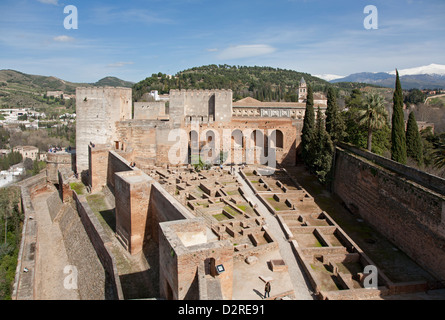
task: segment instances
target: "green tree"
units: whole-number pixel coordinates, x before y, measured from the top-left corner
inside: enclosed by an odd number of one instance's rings
[[[406,148],[406,139],[404,118],[403,107],[403,93],[397,69],[396,70],[396,82],[393,100],[392,130],[391,141],[391,156],[392,160],[396,161],[402,164],[406,164],[407,159]]]
[[[25,168],[27,172],[33,170],[33,164],[34,164],[33,160],[29,158],[25,158],[23,162],[24,168]]]
[[[419,166],[423,166],[423,148],[422,141],[415,116],[413,112],[411,112],[408,119],[407,128],[406,134],[407,156],[415,160]]]
[[[329,135],[326,131],[324,117],[321,111],[320,107],[318,107],[317,115],[317,119],[314,137],[311,144],[314,155],[313,162],[311,166],[312,171],[315,173],[319,181],[324,184],[329,181],[331,171],[334,152],[334,145]]]
[[[331,86],[328,90],[327,99],[326,122],[326,130],[329,135],[334,143],[342,141],[346,135],[345,130],[345,124],[342,116],[341,116],[337,102],[336,95],[334,90]]]
[[[433,152],[433,156],[432,156],[434,163],[434,167],[435,167],[439,169],[445,168],[445,139],[441,139],[440,141],[435,144],[435,149]]]
[[[387,122],[387,118],[388,114],[385,108],[384,102],[384,98],[378,94],[369,94],[366,95],[361,108],[358,113],[358,123],[366,127],[367,129],[367,147],[368,151],[372,152],[372,136],[374,131],[383,128]]]
[[[360,89],[353,89],[351,94],[350,97],[346,98],[345,101],[346,104],[348,108],[360,108],[362,104],[362,91],[361,93]]]
[[[306,165],[310,166],[313,159],[312,152],[311,143],[314,137],[315,116],[314,107],[313,97],[313,93],[312,89],[309,84],[307,87],[307,96],[306,107],[301,137],[301,143],[302,147],[301,154],[303,160]]]
[[[405,103],[409,103],[414,104],[421,103],[425,102],[427,95],[420,90],[418,89],[411,89],[407,95],[405,96],[404,101]]]
[[[5,188],[0,188],[0,273],[0,300],[10,300],[13,289],[13,283],[16,269],[21,236],[21,227],[23,223],[23,214],[19,211],[20,201],[20,188],[14,187],[9,187]]]
[[[423,130],[420,133],[422,141],[423,151],[423,159],[425,167],[435,166],[434,165],[434,152],[436,151],[435,146],[439,140],[438,139],[434,134],[432,130],[432,127],[428,127]]]

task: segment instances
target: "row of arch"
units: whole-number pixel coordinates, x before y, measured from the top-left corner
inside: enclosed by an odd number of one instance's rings
[[[223,133],[223,137],[220,137],[218,133],[210,129],[202,132],[200,137],[197,131],[193,130],[189,131],[188,158],[189,163],[193,164],[201,158],[204,162],[243,164],[241,163],[254,164],[265,164],[273,166],[277,163],[277,151],[284,147],[284,136],[282,131],[278,130],[273,130],[267,134],[259,129],[255,130],[247,129],[244,132],[239,129]]]
[[[278,129],[271,131],[269,135],[265,134],[262,130],[258,129],[254,130],[250,130],[244,133],[240,129],[236,129],[232,131],[231,136],[232,147],[240,147],[244,148],[250,144],[246,139],[250,139],[251,144],[250,145],[251,146],[263,148],[268,148],[269,146],[273,146],[276,148],[284,148],[284,136],[282,131]],[[197,131],[193,130],[189,131],[189,142],[191,146],[201,145],[202,142],[206,142],[208,144],[215,143],[216,133],[210,129],[203,132],[206,135],[200,137]]]

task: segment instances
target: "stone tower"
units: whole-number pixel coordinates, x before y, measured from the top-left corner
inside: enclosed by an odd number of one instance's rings
[[[298,102],[301,103],[305,103],[307,99],[307,85],[304,78],[302,77],[300,81],[299,87],[298,98]]]
[[[88,155],[88,146],[90,142],[94,144],[105,144],[112,145],[115,140],[116,130],[115,122],[119,121],[128,120],[132,118],[132,92],[131,88],[98,87],[100,88],[76,88],[76,112],[77,116],[76,123],[76,162],[77,172],[80,174],[89,168]]]

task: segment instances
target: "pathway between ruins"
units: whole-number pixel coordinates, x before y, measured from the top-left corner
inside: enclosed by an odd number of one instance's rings
[[[63,237],[57,223],[52,223],[47,204],[47,198],[54,190],[50,192],[46,192],[38,195],[32,200],[35,211],[35,217],[38,227],[38,238],[36,255],[36,269],[35,280],[36,284],[35,295],[35,300],[80,300],[78,289],[66,289],[64,286],[64,279],[68,276],[64,272],[65,267],[70,265],[69,260],[64,245]]]
[[[311,290],[306,283],[303,272],[299,266],[296,258],[289,242],[285,237],[277,220],[267,209],[264,205],[257,197],[237,171],[235,172],[236,176],[239,183],[241,183],[243,191],[245,192],[245,197],[253,203],[257,205],[257,209],[261,216],[265,218],[266,223],[269,230],[279,245],[280,253],[288,268],[288,272],[294,288],[295,294],[295,298],[298,300],[313,300],[314,298]]]

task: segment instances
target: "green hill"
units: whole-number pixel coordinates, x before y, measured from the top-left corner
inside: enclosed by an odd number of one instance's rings
[[[70,109],[74,111],[75,101],[63,101],[63,99],[47,99],[44,95],[49,91],[62,91],[66,94],[71,95],[75,94],[76,87],[94,87],[111,86],[132,87],[133,83],[119,79],[115,77],[106,77],[94,83],[78,83],[66,81],[55,77],[50,76],[32,75],[13,70],[0,70],[0,107],[7,108],[27,107],[46,112],[56,109],[60,109],[58,113],[65,111],[64,109]]]
[[[55,77],[49,76],[31,75],[20,72],[13,70],[0,70],[0,78],[1,88],[4,89],[7,87],[10,89],[33,93],[46,93],[46,91],[63,91],[68,94],[72,94],[75,92],[75,88],[79,86],[90,86],[87,84],[82,84],[69,82]]]
[[[124,87],[131,88],[134,84],[133,82],[125,81],[115,77],[106,77],[102,79],[91,85],[96,86],[105,86],[120,87]]]
[[[144,94],[153,90],[158,90],[161,95],[167,93],[172,89],[230,89],[233,91],[235,100],[250,96],[262,101],[295,101],[298,99],[297,92],[300,80],[303,76],[305,81],[313,86],[315,91],[327,91],[327,88],[332,85],[328,82],[308,74],[290,70],[268,67],[253,67],[221,65],[209,65],[205,66],[197,67],[182,71],[171,77],[161,73],[155,74],[138,83],[133,86],[133,96],[136,102],[141,100]]]

